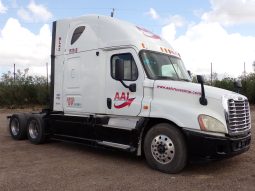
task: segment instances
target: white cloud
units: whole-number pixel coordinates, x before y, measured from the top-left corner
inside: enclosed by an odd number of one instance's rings
[[[177,27],[182,27],[184,26],[186,22],[184,18],[182,16],[178,15],[172,15],[174,16],[169,16],[169,17],[165,19],[165,23],[171,23],[175,25]]]
[[[162,36],[168,40],[172,45],[181,55],[185,63],[186,67],[194,73],[199,74],[206,74],[210,73],[210,63],[213,62],[213,72],[217,72],[218,74],[222,74],[227,73],[236,77],[242,74],[243,70],[243,63],[246,62],[246,68],[248,72],[252,72],[252,63],[255,59],[255,54],[254,56],[255,48],[255,37],[249,36],[243,36],[237,33],[229,33],[218,23],[208,23],[203,22],[189,27],[184,35],[172,39],[166,34],[173,34],[175,29],[173,29],[173,25],[165,26],[162,30]]]
[[[242,23],[255,23],[255,0],[211,0],[211,6],[212,10],[209,12],[207,12],[202,15],[202,19],[205,21],[214,22],[219,22],[222,24],[226,25],[230,25]]]
[[[155,9],[151,8],[150,9],[146,14],[150,16],[151,18],[155,20],[160,18],[160,17],[156,11]]]
[[[3,4],[1,0],[0,1],[0,14],[6,13],[7,9],[8,10],[6,6]]]
[[[17,13],[19,17],[26,21],[32,22],[33,20],[33,18],[32,18],[30,13],[26,10],[24,8],[20,8]]]
[[[175,39],[176,35],[176,31],[178,27],[182,27],[184,26],[186,22],[184,18],[182,16],[178,15],[173,15],[175,16],[170,16],[167,18],[161,20],[164,20],[164,23],[168,23],[167,24],[163,26],[161,32],[161,36],[163,36],[168,42],[172,43]]]
[[[172,43],[175,39],[176,32],[176,28],[175,24],[171,23],[172,24],[169,24],[163,27],[161,31],[161,36],[165,39],[170,43]]]
[[[34,72],[33,74],[40,74],[45,75],[45,63],[49,61],[50,56],[51,40],[51,34],[49,25],[46,24],[41,27],[39,34],[35,34],[30,31],[22,26],[21,25],[18,20],[13,18],[9,18],[2,30],[0,30],[0,67],[12,67],[14,62],[17,68],[22,69],[27,68],[31,68],[29,73]]]
[[[48,11],[46,7],[40,4],[37,4],[33,1],[32,0],[28,6],[28,8],[35,17],[39,20],[46,21],[52,18],[52,14]]]
[[[51,19],[53,15],[52,14],[45,6],[40,4],[36,4],[35,1],[31,0],[29,4],[26,9],[22,8],[19,9],[17,14],[18,14],[19,17],[26,21],[33,22],[39,22],[41,21],[46,22]]]

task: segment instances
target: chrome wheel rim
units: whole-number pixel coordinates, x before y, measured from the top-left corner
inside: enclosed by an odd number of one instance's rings
[[[20,130],[19,123],[18,119],[14,118],[13,120],[12,118],[11,125],[11,131],[14,136],[17,136],[19,134]]]
[[[37,138],[39,134],[39,130],[38,123],[34,120],[30,121],[30,123],[28,129],[29,127],[29,134],[32,139],[36,139]]]
[[[151,151],[153,156],[156,161],[162,164],[166,164],[171,162],[173,160],[175,153],[175,149],[174,145],[172,141],[168,136],[164,135],[158,135],[152,140],[151,147]]]

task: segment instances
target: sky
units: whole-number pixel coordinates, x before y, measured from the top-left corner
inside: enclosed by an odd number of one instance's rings
[[[46,63],[50,64],[51,32],[52,22],[59,19],[75,17],[90,14],[110,15],[113,8],[115,9],[114,16],[116,18],[130,22],[143,27],[159,35],[168,41],[175,50],[179,52],[185,64],[186,68],[194,74],[209,74],[211,70],[211,62],[213,71],[220,76],[227,77],[237,77],[243,74],[245,70],[247,73],[254,72],[252,65],[255,60],[255,0],[139,0],[130,0],[126,1],[110,0],[76,0],[72,1],[68,0],[0,0],[0,74],[13,70],[14,62],[17,69],[23,70],[29,68],[29,75],[42,75],[46,76]]]

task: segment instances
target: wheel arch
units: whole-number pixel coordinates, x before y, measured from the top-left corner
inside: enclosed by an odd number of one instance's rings
[[[185,135],[182,129],[183,128],[177,125],[177,124],[170,120],[162,118],[146,118],[143,122],[142,126],[141,124],[140,126],[139,135],[139,139],[137,151],[137,155],[139,156],[144,155],[143,147],[144,143],[144,140],[145,136],[150,129],[157,124],[163,123],[167,123],[180,130],[184,137],[185,137]]]

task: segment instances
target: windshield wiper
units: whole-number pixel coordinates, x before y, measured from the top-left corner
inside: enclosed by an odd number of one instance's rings
[[[174,78],[173,77],[165,76],[155,76],[155,79],[158,80],[162,79],[171,80],[178,80]]]
[[[180,78],[178,79],[181,81],[191,82],[189,81],[191,80]]]
[[[164,80],[164,79],[166,80],[170,80],[179,81],[177,80],[182,81],[190,82],[190,80],[182,78],[178,78],[178,79],[172,77],[166,76],[155,76],[155,79],[158,80]]]

